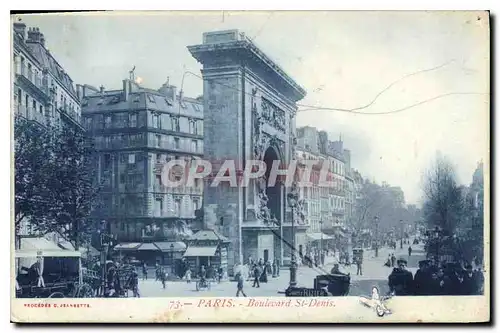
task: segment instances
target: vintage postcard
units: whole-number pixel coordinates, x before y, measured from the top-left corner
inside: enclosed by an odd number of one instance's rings
[[[490,320],[490,30],[488,11],[297,12],[189,11],[183,12],[120,12],[12,15],[12,173],[11,320],[20,323],[57,322],[143,323],[192,322],[305,322],[340,323],[373,322],[486,322]]]

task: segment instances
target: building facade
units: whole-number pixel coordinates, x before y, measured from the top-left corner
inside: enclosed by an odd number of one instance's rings
[[[93,138],[99,155],[95,163],[98,173],[98,180],[102,187],[100,194],[102,205],[92,217],[97,221],[106,220],[111,233],[117,236],[119,242],[135,242],[166,239],[171,240],[190,233],[196,210],[200,209],[202,205],[203,181],[195,181],[194,186],[167,187],[162,182],[162,172],[164,164],[171,160],[185,160],[188,166],[192,160],[203,157],[203,106],[201,101],[177,94],[176,87],[166,84],[157,90],[140,87],[132,76],[124,81],[122,89],[114,90],[97,89],[87,85],[77,87],[82,98],[83,125]],[[172,175],[181,180],[183,169]]]
[[[305,210],[306,218],[309,224],[308,233],[314,234],[322,232],[333,233],[335,229],[345,225],[346,199],[346,170],[341,141],[329,141],[327,133],[323,131],[319,131],[313,127],[306,126],[297,129],[297,158],[299,166],[304,167],[306,160],[313,160],[318,162],[312,176],[312,187],[301,187],[301,194],[305,201]],[[328,164],[328,170],[333,186],[318,186],[320,172],[324,163]]]
[[[14,25],[13,48],[13,66],[15,75],[14,86],[14,101],[15,113],[44,125],[50,124],[63,126],[68,125],[79,125],[81,112],[80,101],[71,78],[45,46],[45,38],[42,32],[37,27],[26,29],[26,24],[17,21]]]
[[[13,24],[13,53],[12,64],[13,80],[12,84],[13,98],[13,115],[32,121],[44,126],[55,126],[59,127],[72,126],[82,129],[79,121],[80,109],[80,102],[71,78],[65,71],[52,54],[45,48],[45,37],[37,27],[27,28],[26,24],[20,21]],[[24,219],[21,224],[18,236],[33,236],[34,231],[28,219]]]

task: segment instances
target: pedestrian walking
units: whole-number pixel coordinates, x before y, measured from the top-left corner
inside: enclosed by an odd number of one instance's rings
[[[220,267],[217,270],[217,274],[218,282],[220,285],[223,275],[223,269],[224,268]]]
[[[395,267],[396,263],[396,258],[393,252],[391,256],[391,261],[392,267]]]
[[[408,249],[408,255],[411,256],[412,250],[411,246],[409,246]]]
[[[165,268],[160,268],[160,279],[162,283],[163,289],[167,288],[166,287],[166,283],[167,277],[168,275],[164,269]]]
[[[187,282],[187,283],[191,283],[191,273],[192,275],[190,268],[188,267],[185,273],[185,278]]]
[[[243,274],[240,272],[238,272],[237,275],[237,290],[236,297],[239,297],[240,292],[244,297],[247,297],[243,289],[244,285],[244,281]]]
[[[142,266],[143,280],[147,280],[147,267],[145,261]]]
[[[161,278],[161,272],[162,268],[158,265],[158,263],[154,266],[156,266],[155,271],[155,281],[159,281]]]
[[[362,270],[362,263],[361,259],[357,258],[359,259],[356,259],[357,273],[357,275],[361,275],[361,276],[363,275]]]
[[[384,262],[384,266],[391,267],[392,262],[391,259],[391,254],[389,254],[387,259],[385,263]]]
[[[133,292],[133,296],[139,298],[140,296],[138,284],[138,274],[135,268],[134,269],[131,275],[129,285],[130,285]]]
[[[260,274],[260,269],[258,265],[255,265],[253,269],[254,279],[252,287],[254,287],[259,288],[260,286],[259,282]]]

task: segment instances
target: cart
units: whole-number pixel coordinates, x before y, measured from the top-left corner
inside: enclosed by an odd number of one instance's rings
[[[327,275],[318,275],[314,280],[314,289],[325,289],[333,296],[347,296],[349,292],[350,288],[350,274],[329,274]]]
[[[363,262],[363,254],[364,250],[361,248],[354,248],[353,251],[353,261],[354,263],[359,262],[357,261]]]
[[[67,297],[76,298],[86,298],[95,296],[95,292],[91,285],[84,282],[81,263],[81,253],[77,251],[61,250],[49,250],[45,251],[37,250],[19,250],[15,252],[15,256],[17,269],[16,284],[16,298],[63,298]]]

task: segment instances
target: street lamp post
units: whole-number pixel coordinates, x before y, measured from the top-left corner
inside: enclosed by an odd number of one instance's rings
[[[403,220],[400,220],[400,230],[401,228],[400,232],[401,230],[400,239],[400,249],[403,249]]]
[[[376,233],[375,248],[375,257],[378,257],[378,253],[379,241],[378,229],[379,225],[379,220],[378,216],[375,216],[374,219],[375,229]]]
[[[174,274],[174,246],[173,242],[170,246],[171,266],[171,273]]]
[[[439,247],[440,243],[439,241],[440,231],[438,227],[436,225],[434,232],[435,243],[436,251],[436,262],[439,262]]]
[[[324,250],[323,243],[323,233],[322,229],[323,221],[321,220],[319,221],[320,227],[321,238],[320,245],[320,255],[322,254]]]
[[[297,205],[298,199],[298,194],[294,185],[291,191],[287,195],[288,203],[291,209],[292,219],[291,224],[292,222],[292,250],[291,257],[290,272],[290,276],[289,287],[291,288],[295,287],[297,283],[296,278],[297,270],[296,253],[295,255],[296,249],[296,242],[295,237],[296,239],[295,230],[295,210]]]

